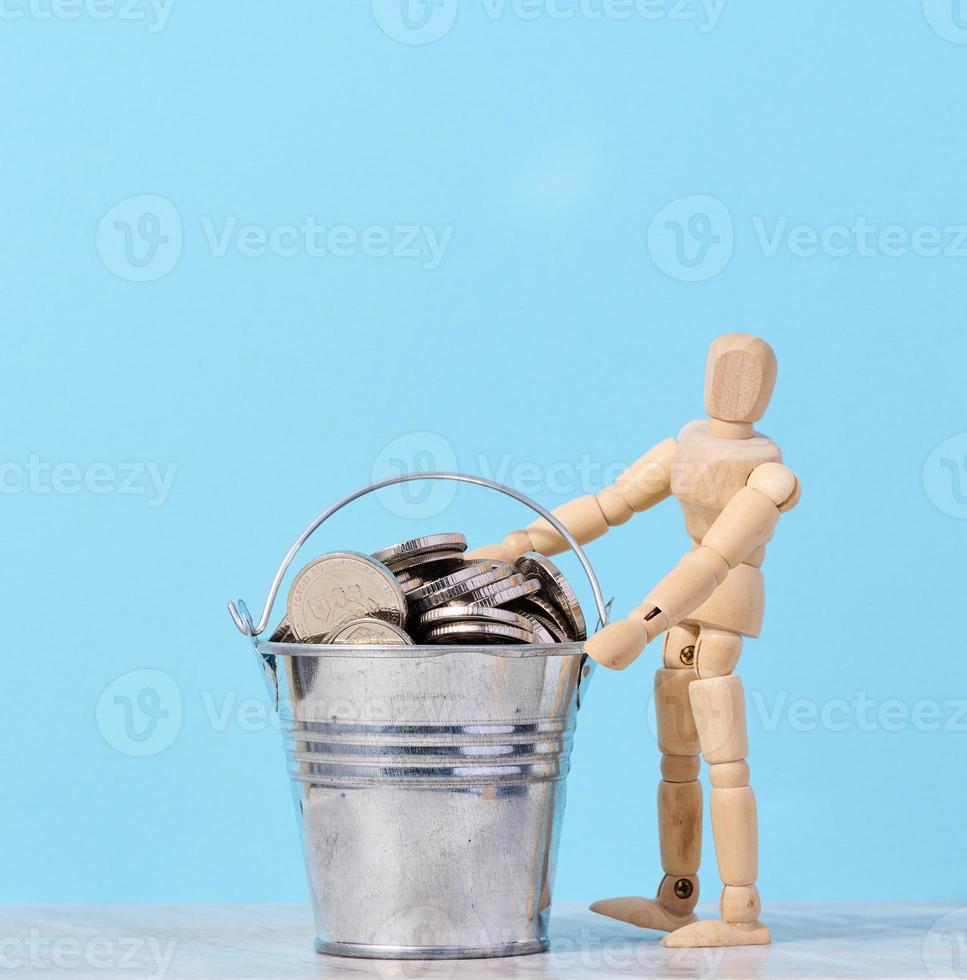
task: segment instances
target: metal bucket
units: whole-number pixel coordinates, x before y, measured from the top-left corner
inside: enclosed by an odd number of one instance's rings
[[[590,580],[602,625],[608,610],[589,562],[577,543],[554,516],[516,491],[480,478],[428,472],[385,480],[347,496],[317,518],[293,545],[277,573],[258,624],[254,626],[243,601],[228,606],[239,630],[251,637],[276,697],[310,884],[319,952],[339,955],[399,959],[495,957],[546,951],[556,855],[565,802],[565,784],[577,711],[592,668],[581,644],[527,645],[407,646],[278,644],[254,639],[266,628],[285,571],[304,542],[331,514],[360,496],[389,485],[415,479],[457,480],[504,491],[548,519],[575,550]]]

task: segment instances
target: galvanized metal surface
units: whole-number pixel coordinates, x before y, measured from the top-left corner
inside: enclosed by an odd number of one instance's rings
[[[507,492],[547,518],[574,548],[591,582],[602,625],[609,609],[581,547],[553,515],[515,491],[476,477],[436,473],[410,475],[374,484],[343,499],[318,517],[291,547],[274,580],[259,623],[254,625],[243,601],[228,606],[236,625],[253,643],[278,707],[310,885],[319,951],[335,955],[401,959],[494,957],[546,951],[553,879],[576,714],[592,666],[581,644],[454,646],[309,645],[266,642],[255,638],[266,628],[284,572],[309,535],[340,507],[379,487],[418,478],[455,479]]]
[[[498,956],[546,949],[549,910],[582,661],[579,644],[527,657],[502,657],[491,647],[455,648],[422,656],[388,656],[400,648],[360,649],[334,656],[276,655],[280,678],[280,716],[308,871],[320,951],[345,955],[402,958]]]

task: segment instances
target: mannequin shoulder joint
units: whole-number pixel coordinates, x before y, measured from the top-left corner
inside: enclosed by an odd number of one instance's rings
[[[758,491],[770,499],[781,512],[789,511],[798,501],[801,491],[799,481],[795,473],[783,464],[778,462],[769,462],[757,466],[748,477],[747,486]]]

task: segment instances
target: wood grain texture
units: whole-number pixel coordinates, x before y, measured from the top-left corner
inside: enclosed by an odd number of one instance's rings
[[[777,374],[777,361],[771,346],[761,338],[741,333],[729,333],[716,338],[709,348],[706,368],[705,407],[710,417],[729,422],[754,422],[761,418],[768,404],[774,388]]]
[[[703,758],[709,766],[743,760],[748,756],[746,713],[743,688],[740,678],[735,675],[729,675],[700,680],[693,680],[689,686],[689,698],[701,746]]]
[[[702,787],[697,781],[677,782],[660,781],[658,789],[658,816],[661,864],[666,875],[677,877],[694,875],[698,870],[701,858],[702,830]]]
[[[737,788],[712,788],[710,809],[719,875],[724,885],[741,886],[753,884],[758,876],[758,852],[757,813],[754,793],[749,785]]]
[[[699,740],[689,696],[690,685],[695,679],[694,672],[686,669],[658,668],[654,678],[654,698],[657,736],[659,749],[663,754],[673,756],[686,756],[697,755],[699,751]]]

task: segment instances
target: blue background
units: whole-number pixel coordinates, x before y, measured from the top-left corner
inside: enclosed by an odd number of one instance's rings
[[[600,487],[603,467],[627,463],[701,413],[705,347],[718,332],[740,328],[766,336],[780,356],[779,386],[764,423],[804,482],[803,503],[781,522],[767,562],[767,626],[738,667],[750,699],[751,767],[760,802],[762,894],[768,900],[962,896],[965,847],[963,588],[966,477],[964,245],[952,246],[967,217],[962,89],[967,41],[948,3],[743,4],[727,0],[714,27],[693,0],[673,19],[673,2],[593,18],[567,2],[495,14],[494,0],[449,0],[431,16],[456,20],[430,44],[395,28],[390,0],[292,5],[175,1],[163,29],[142,17],[44,16],[11,0],[0,23],[4,98],[0,256],[4,324],[2,602],[9,648],[2,704],[2,901],[121,901],[298,898],[306,894],[278,733],[258,717],[266,702],[259,671],[224,609],[239,594],[259,609],[277,563],[302,526],[336,497],[399,466],[447,465],[512,481],[550,507]],[[624,674],[598,673],[579,725],[556,893],[563,900],[652,892],[659,879],[654,803],[658,756],[646,718],[657,644]],[[464,487],[456,496],[368,498],[335,519],[306,556],[337,547],[367,550],[419,533],[460,528],[482,544],[529,520],[513,503]],[[414,224],[452,230],[442,261],[369,254],[215,254],[202,222],[274,228],[306,219],[356,229]],[[672,501],[595,542],[590,555],[623,616],[669,568],[688,544]],[[755,227],[852,225],[859,217],[877,227],[940,228],[950,256],[830,247],[810,256],[764,245]],[[30,460],[76,466],[82,486],[53,485],[26,476]],[[138,492],[126,475],[149,464],[175,472],[169,493]],[[875,708],[835,710],[832,724],[801,722],[796,701],[822,709],[866,696]],[[709,836],[703,865],[707,899],[719,892]],[[139,223],[139,195],[152,195],[147,223]]]

